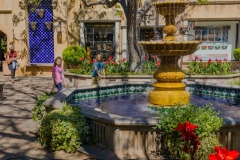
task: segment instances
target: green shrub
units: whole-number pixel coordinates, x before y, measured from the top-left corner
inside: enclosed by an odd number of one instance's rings
[[[179,123],[183,123],[187,121],[191,122],[192,124],[196,124],[199,126],[194,130],[199,137],[201,144],[199,148],[196,152],[194,159],[197,160],[203,160],[208,159],[208,155],[213,152],[215,145],[220,145],[217,138],[215,133],[222,127],[223,123],[223,119],[218,117],[219,113],[215,111],[212,107],[207,105],[200,107],[190,104],[183,108],[179,105],[174,106],[164,111],[159,114],[159,121],[156,126],[156,128],[160,129],[161,134],[163,139],[164,139],[167,146],[169,152],[173,158],[178,158],[184,160],[189,160],[189,155],[184,152],[184,142],[181,138],[180,133],[173,129],[178,126]]]
[[[71,65],[79,65],[81,63],[80,58],[85,58],[86,56],[86,51],[83,47],[79,46],[70,46],[65,49],[64,50],[62,54],[63,60],[67,63]]]
[[[35,107],[32,110],[32,115],[33,113],[32,118],[35,121],[43,120],[41,119],[47,114],[45,106],[42,105],[44,101],[45,101],[53,95],[56,93],[54,92],[45,92],[43,96],[39,96]]]
[[[239,85],[240,87],[240,78],[232,78],[234,79],[229,79],[227,83],[227,84],[232,85]]]
[[[235,50],[234,48],[234,54],[235,60],[239,60],[240,58],[240,48],[236,48]]]
[[[90,141],[89,130],[89,126],[87,125],[85,117],[82,115],[80,107],[69,106],[64,103],[63,109],[59,110],[55,110],[46,115],[43,119],[38,133],[39,134],[39,138],[38,140],[42,145],[44,147],[50,148],[51,151],[63,150],[70,153],[76,151],[76,149],[80,147],[83,143],[87,143]]]

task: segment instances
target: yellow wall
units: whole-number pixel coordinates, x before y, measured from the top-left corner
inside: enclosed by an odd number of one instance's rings
[[[58,0],[58,4],[56,9],[53,9],[54,21],[54,26],[58,25],[58,21],[62,21],[62,33],[59,35],[57,34],[56,27],[54,27],[54,49],[55,57],[62,55],[62,51],[69,45],[79,45],[79,38],[81,37],[79,29],[79,19],[81,19],[90,22],[97,21],[95,22],[107,21],[111,19],[120,19],[119,35],[118,40],[120,45],[119,52],[123,50],[125,51],[124,56],[128,55],[127,54],[126,49],[126,23],[125,16],[121,17],[115,17],[116,7],[108,9],[101,5],[96,6],[92,7],[86,8],[86,12],[82,14],[83,8],[84,6],[81,0],[75,0],[73,4],[69,4],[68,9],[62,0]],[[27,10],[19,8],[18,0],[0,0],[0,30],[6,34],[8,39],[8,43],[13,40],[13,31],[14,29],[15,41],[15,47],[21,56],[21,59],[18,60],[20,69],[16,72],[18,76],[31,75],[51,75],[51,66],[29,66],[28,31],[27,14]],[[188,16],[183,18],[188,21],[195,20],[205,21],[203,20],[231,20],[240,21],[240,0],[209,0],[209,5],[196,6],[191,9],[189,9],[193,6],[189,6]],[[214,2],[223,3],[228,3],[230,4],[218,5],[213,5]],[[140,6],[144,4],[145,0],[139,0]],[[164,24],[163,20],[160,16],[160,25]],[[15,18],[21,21],[15,22],[11,19]],[[100,13],[104,13],[103,17],[99,17]],[[70,3],[70,0],[65,0],[69,3]]]

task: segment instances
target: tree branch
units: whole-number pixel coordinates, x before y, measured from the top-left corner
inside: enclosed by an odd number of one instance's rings
[[[127,14],[128,16],[128,12],[126,0],[120,0],[119,2],[121,5],[124,11],[126,17]]]
[[[113,7],[115,4],[119,2],[119,0],[111,0],[113,1],[105,0],[99,0],[92,2],[88,2],[88,0],[82,0],[84,4],[86,7],[90,7],[96,5],[105,5],[109,8]]]

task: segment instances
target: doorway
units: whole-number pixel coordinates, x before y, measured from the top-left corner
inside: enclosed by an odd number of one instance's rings
[[[3,69],[3,61],[5,60],[4,55],[7,51],[7,35],[1,31],[0,32],[0,70],[2,73]]]

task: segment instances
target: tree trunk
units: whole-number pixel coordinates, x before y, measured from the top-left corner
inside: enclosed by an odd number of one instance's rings
[[[136,38],[136,24],[137,6],[137,1],[135,0],[127,0],[128,7],[127,24],[127,42],[129,57],[130,67],[130,71],[136,72],[137,70],[138,72],[139,67],[141,64],[141,56],[138,52],[138,46]]]
[[[137,52],[140,58],[138,63],[139,63],[137,70],[134,71],[137,71],[139,70],[142,69],[144,60],[145,52],[143,51],[138,43],[138,42],[140,39],[140,30],[142,21],[147,12],[151,9],[152,3],[153,0],[146,0],[144,4],[141,9],[140,8],[136,16],[135,37],[135,44]]]

